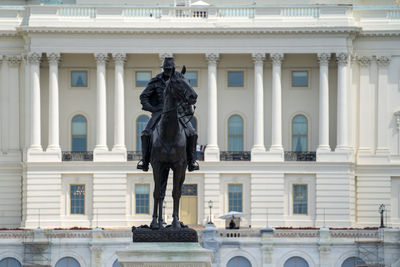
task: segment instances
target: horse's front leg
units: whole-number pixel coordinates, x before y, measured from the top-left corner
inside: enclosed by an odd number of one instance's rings
[[[158,221],[160,229],[161,228],[165,222],[163,219],[163,214],[162,209],[165,196],[166,189],[168,181],[169,167],[165,166],[164,165],[161,169],[160,176],[160,189],[159,214]]]
[[[159,229],[159,225],[157,221],[157,213],[159,209],[162,210],[162,205],[160,206],[159,204],[161,197],[160,189],[161,187],[160,177],[159,172],[160,174],[159,167],[154,166],[153,171],[154,184],[153,199],[154,203],[152,221],[150,225],[150,228],[153,229]]]
[[[181,195],[182,186],[185,179],[186,165],[187,164],[185,164],[181,166],[177,166],[174,170],[173,181],[173,190],[172,194],[173,198],[173,218],[172,227],[175,228],[181,228],[181,223],[179,220],[179,206]]]

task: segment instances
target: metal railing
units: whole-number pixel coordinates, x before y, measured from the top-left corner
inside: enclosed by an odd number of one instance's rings
[[[251,152],[249,151],[232,152],[226,151],[221,151],[220,154],[220,160],[223,161],[250,161],[251,159]]]
[[[62,153],[62,161],[93,161],[93,151],[80,152],[64,151]]]
[[[142,152],[140,151],[127,151],[127,161],[139,161],[142,157]]]
[[[316,161],[316,152],[301,152],[285,151],[284,153],[285,161]]]

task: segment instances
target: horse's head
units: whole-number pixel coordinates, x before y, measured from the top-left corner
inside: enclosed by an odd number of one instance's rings
[[[166,91],[167,95],[168,93],[172,94],[173,97],[181,101],[186,102],[192,105],[196,103],[198,95],[197,94],[190,84],[188,80],[182,76],[181,75],[173,74],[169,81],[168,82]]]

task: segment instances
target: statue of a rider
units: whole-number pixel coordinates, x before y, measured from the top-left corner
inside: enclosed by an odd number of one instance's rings
[[[141,139],[142,143],[142,158],[137,165],[137,169],[141,169],[146,172],[147,172],[149,168],[151,145],[151,135],[154,128],[162,114],[164,93],[166,87],[166,83],[174,73],[178,78],[184,75],[179,72],[175,71],[174,57],[165,57],[162,67],[163,71],[150,80],[147,86],[140,95],[140,99],[143,110],[151,112],[151,118],[142,133]],[[187,138],[187,153],[188,171],[190,172],[195,170],[199,170],[199,166],[196,160],[196,147],[198,135],[192,125],[188,120],[193,115],[194,111],[193,106],[186,103],[183,103],[178,110],[180,121],[185,131]]]

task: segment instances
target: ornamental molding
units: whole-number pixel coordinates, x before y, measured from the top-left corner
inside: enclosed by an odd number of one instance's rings
[[[327,66],[329,63],[331,57],[330,53],[319,53],[318,56],[318,61],[321,66]]]
[[[36,52],[33,52],[28,54],[28,62],[31,64],[40,64],[41,60],[41,54]]]
[[[207,60],[209,64],[217,64],[219,60],[219,54],[217,53],[208,53],[204,56],[206,56],[206,60]]]
[[[108,54],[106,53],[96,53],[94,54],[97,64],[106,64],[108,61]]]
[[[390,65],[391,57],[389,56],[377,56],[376,59],[377,65],[380,67],[388,67]]]
[[[47,53],[47,58],[49,63],[52,64],[57,64],[61,61],[61,57],[60,53]]]
[[[126,53],[113,53],[112,56],[115,63],[116,64],[124,64],[126,61]]]
[[[349,56],[349,54],[347,53],[339,53],[337,54],[336,55],[336,60],[339,66],[344,66],[348,64]]]
[[[254,64],[258,65],[262,65],[264,63],[265,57],[266,59],[265,53],[254,53],[253,52],[252,57]]]
[[[8,63],[9,67],[18,67],[21,62],[22,58],[20,55],[11,55],[13,56],[8,56],[7,55],[6,60]]]
[[[371,63],[372,57],[364,56],[360,56],[362,57],[358,57],[358,59],[357,59],[360,66],[361,67],[365,68],[369,67],[370,63]]]
[[[282,53],[274,53],[270,55],[272,62],[274,66],[281,66],[284,56],[284,54]]]

